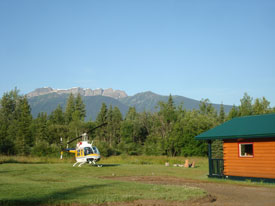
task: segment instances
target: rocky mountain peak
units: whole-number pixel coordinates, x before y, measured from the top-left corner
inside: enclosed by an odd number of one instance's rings
[[[68,89],[54,89],[50,87],[46,87],[42,88],[39,88],[27,94],[28,99],[29,98],[42,95],[53,93],[62,94],[68,94],[72,93],[74,95],[81,94],[79,95],[86,96],[106,96],[111,97],[117,99],[123,98],[128,96],[125,91],[119,90],[113,90],[112,88],[104,89],[101,88],[92,90],[92,89],[89,88],[85,89],[78,87],[76,87]]]

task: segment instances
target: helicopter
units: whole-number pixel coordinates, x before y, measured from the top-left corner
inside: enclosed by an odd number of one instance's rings
[[[87,132],[88,133],[89,132],[95,131],[94,130],[106,125],[108,123],[104,123],[88,131],[77,137],[72,139],[67,142],[67,149],[61,148],[61,154],[60,159],[64,158],[63,157],[63,153],[64,151],[75,154],[75,157],[76,161],[73,165],[74,168],[79,162],[78,168],[79,166],[80,168],[83,164],[87,163],[92,164],[99,167],[102,167],[102,165],[96,164],[100,159],[101,158],[100,153],[97,147],[95,146],[93,146],[93,141],[90,143],[89,144]],[[76,148],[68,148],[68,145],[72,142],[81,138],[82,138],[82,140],[78,142],[77,141]],[[62,138],[60,138],[61,142],[62,145]]]

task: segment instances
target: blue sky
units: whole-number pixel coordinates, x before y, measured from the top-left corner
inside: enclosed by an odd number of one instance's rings
[[[162,95],[180,95],[199,100],[207,98],[214,103],[234,104],[238,105],[245,92],[254,98],[266,97],[275,107],[275,0],[269,0],[207,0],[99,0],[83,0],[79,1],[61,0],[0,0],[0,95],[17,87],[23,95],[37,88],[48,86],[63,89],[74,87],[94,88],[109,88],[125,90],[129,96],[149,90]]]

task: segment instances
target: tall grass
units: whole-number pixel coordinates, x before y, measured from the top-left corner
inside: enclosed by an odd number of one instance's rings
[[[203,166],[207,165],[207,158],[205,157],[179,157],[157,156],[137,156],[119,155],[121,156],[102,157],[100,163],[105,164],[127,164],[150,165],[164,165],[167,161],[170,165],[177,164],[184,164],[186,160],[188,160],[190,164],[191,162],[195,162],[195,165],[199,165]],[[9,156],[1,155],[0,158],[0,164],[3,163],[71,163],[75,162],[74,156],[69,157],[65,157],[61,160],[60,158],[52,157],[44,157],[22,156]]]
[[[157,156],[135,156],[121,155],[119,156],[113,156],[106,158],[102,158],[102,163],[111,163],[124,164],[128,164],[155,165],[164,165],[167,161],[170,165],[177,164],[184,164],[187,159],[190,163],[195,162],[195,165],[207,165],[207,158],[205,157],[179,157]]]
[[[64,158],[61,160],[60,158],[52,157],[42,157],[24,156],[10,156],[0,155],[0,164],[5,163],[29,163],[27,164],[36,163],[56,163],[71,163],[75,161],[73,157],[70,157]]]

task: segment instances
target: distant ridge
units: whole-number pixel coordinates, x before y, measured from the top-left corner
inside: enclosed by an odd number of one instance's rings
[[[83,96],[83,100],[86,107],[86,120],[95,120],[103,102],[109,107],[111,104],[113,108],[118,107],[122,114],[125,115],[130,107],[135,107],[138,112],[148,111],[149,112],[154,112],[158,111],[157,106],[159,101],[167,102],[169,97],[157,94],[150,91],[144,92],[139,93],[132,96],[128,96],[125,92],[120,90],[106,89],[97,89],[93,90],[89,89],[83,89],[78,87],[65,90],[61,90],[53,89],[50,87],[45,88],[40,88],[33,91],[27,94],[31,108],[32,114],[35,118],[41,112],[45,112],[49,115],[52,111],[56,109],[59,104],[65,110],[67,99],[70,93],[75,95],[79,93]],[[181,96],[173,95],[173,100],[176,106],[182,105],[183,109],[190,110],[195,109],[199,109],[200,101]],[[233,106],[228,105],[224,105],[224,110],[227,114]],[[220,104],[212,104],[215,109],[219,112]]]
[[[162,101],[163,102],[167,102],[169,98],[169,96],[167,96],[159,95],[150,91],[146,91],[148,92],[142,92],[137,94],[133,96],[129,96],[121,99],[119,101],[128,106],[130,106],[135,107],[138,112],[146,111],[150,111],[153,112],[157,111],[156,107],[158,103],[158,102]],[[174,102],[176,106],[182,105],[184,109],[190,110],[195,109],[199,109],[200,101],[185,97],[176,95],[172,95],[173,99]],[[227,113],[231,110],[232,106],[228,105],[224,105],[224,111]],[[220,104],[212,104],[214,108],[215,108],[218,112],[220,108]]]

